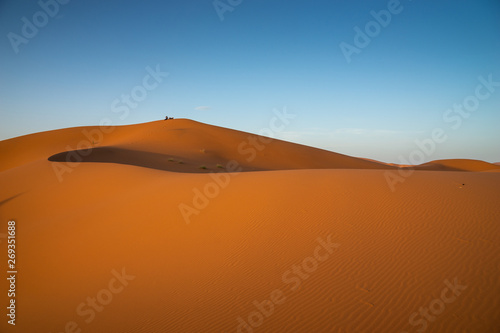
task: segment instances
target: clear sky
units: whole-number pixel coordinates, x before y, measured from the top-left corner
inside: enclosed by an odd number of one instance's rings
[[[117,125],[137,123],[161,119],[168,115],[256,133],[269,126],[276,109],[296,115],[286,126],[275,133],[276,137],[341,153],[399,163],[401,156],[407,158],[416,150],[423,150],[414,141],[430,142],[434,128],[441,128],[446,138],[425,154],[425,161],[446,158],[471,158],[500,163],[500,2],[496,0],[403,0],[399,1],[307,0],[165,0],[151,1],[44,0],[40,1],[0,0],[0,139],[59,128],[98,124],[105,117]],[[149,72],[156,72],[156,81]]]

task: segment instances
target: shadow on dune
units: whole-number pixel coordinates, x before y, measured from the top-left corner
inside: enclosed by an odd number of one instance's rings
[[[80,163],[84,162],[105,163],[110,163],[130,165],[165,171],[183,173],[195,173],[226,172],[225,167],[224,159],[215,158],[206,156],[204,158],[192,160],[187,160],[183,157],[145,151],[114,147],[97,147],[97,148],[69,151],[58,153],[49,157],[48,160],[52,162]],[[288,170],[303,169],[340,169],[336,162],[326,158],[321,162],[306,160],[302,165],[292,162],[288,165],[288,160],[284,158],[283,163],[275,164],[271,161],[269,164],[263,163],[257,165],[239,164],[235,167],[244,172],[253,171]],[[380,164],[381,169],[392,169],[395,167]],[[375,163],[359,160],[364,163]],[[201,168],[202,165],[209,166],[205,168]],[[351,160],[357,158],[347,157]],[[351,167],[345,167],[348,169],[354,169]],[[217,167],[219,163],[222,168]],[[183,160],[183,164],[178,162]]]
[[[24,193],[20,193],[16,195],[15,195],[1,201],[0,202],[0,207],[7,203],[8,202],[16,198],[17,197],[21,196]]]
[[[191,173],[206,173],[210,171],[203,169],[179,162],[181,159],[174,156],[157,153],[113,147],[98,147],[90,149],[69,151],[58,153],[49,157],[48,160],[52,162],[58,162],[79,163],[83,162],[106,163],[110,163],[130,165],[154,169],[158,170]]]
[[[223,168],[217,168],[216,165],[224,162],[221,158],[205,156],[192,160],[187,160],[183,157],[163,154],[161,153],[107,146],[109,147],[98,147],[90,149],[67,151],[50,156],[48,160],[52,162],[81,163],[81,162],[108,163],[130,165],[165,171],[184,173],[195,173],[222,172],[227,171]],[[469,160],[444,160],[440,161],[434,161],[411,167],[404,167],[401,169],[413,169],[416,171],[459,171],[463,172],[474,171],[483,171],[495,169],[500,169],[497,165],[481,161]],[[310,163],[307,161],[302,165],[290,163],[289,166],[286,162],[279,165],[262,163],[259,165],[238,165],[246,171],[282,170],[303,169],[334,169],[341,168],[326,157],[322,163]],[[380,165],[382,169],[397,169],[397,167],[384,165]],[[205,168],[201,168],[202,165],[209,166]]]

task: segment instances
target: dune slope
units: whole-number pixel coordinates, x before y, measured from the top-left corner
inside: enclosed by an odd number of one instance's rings
[[[39,133],[0,142],[0,154],[11,157],[0,162],[0,170],[4,170],[36,160],[48,158],[52,161],[83,162],[101,162],[118,163],[147,166],[157,169],[184,172],[207,172],[219,169],[217,164],[225,167],[229,161],[235,161],[244,171],[323,168],[343,168],[386,169],[391,167],[384,164],[283,141],[201,123],[186,119],[165,120],[148,123],[110,128],[84,127]],[[200,171],[202,164],[207,168]],[[178,166],[179,162],[184,164],[182,168]]]
[[[238,152],[238,145],[248,139],[249,134],[183,120],[119,127],[94,142],[93,155],[72,155],[70,163],[64,161],[82,139],[81,128],[41,133],[0,142],[0,233],[6,233],[6,221],[13,219],[17,222],[19,283],[16,298],[19,310],[15,329],[2,320],[1,332],[120,332],[497,332],[500,318],[500,289],[498,257],[500,253],[500,173],[417,170],[392,192],[385,180],[385,165],[275,140],[249,160]],[[229,172],[215,166],[216,162],[226,166],[233,159],[245,172]],[[0,289],[8,290],[7,280],[1,280]],[[208,169],[198,169],[203,162]],[[82,156],[80,164],[74,156]]]
[[[417,170],[423,170],[446,171],[483,171],[500,170],[500,166],[490,163],[482,161],[466,159],[449,159],[445,160],[441,160],[433,161],[419,165],[413,168]]]

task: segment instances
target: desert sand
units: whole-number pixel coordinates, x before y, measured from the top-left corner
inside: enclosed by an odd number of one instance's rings
[[[430,162],[416,167],[393,191],[387,183],[386,172],[409,171],[386,164],[182,119],[177,119],[111,128],[79,127],[32,134],[0,142],[0,233],[6,234],[8,220],[15,220],[18,279],[16,291],[16,327],[10,326],[3,313],[0,332],[135,332],[500,332],[500,166],[480,161],[455,159]],[[6,239],[0,238],[2,262],[7,263]],[[6,278],[0,284],[2,296],[10,289]]]

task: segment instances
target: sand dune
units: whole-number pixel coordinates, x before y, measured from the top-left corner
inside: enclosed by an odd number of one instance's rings
[[[98,127],[73,128],[29,135],[0,142],[0,233],[6,233],[6,220],[15,219],[18,226],[19,285],[16,297],[19,308],[15,330],[2,320],[0,332],[64,332],[76,327],[84,332],[435,332],[498,332],[500,313],[499,247],[500,241],[500,174],[493,172],[494,164],[468,160],[442,160],[421,165],[392,193],[383,174],[392,166],[277,140],[264,143],[249,134],[187,120],[173,120],[118,127],[99,136]],[[90,151],[84,150],[86,142],[95,147]],[[9,290],[5,278],[0,288]]]
[[[203,172],[210,169],[216,169],[218,164],[225,166],[228,161],[235,160],[244,171],[267,170],[343,168],[380,169],[389,168],[385,164],[352,157],[288,142],[276,140],[184,119],[177,119],[166,121],[158,121],[145,124],[117,127],[110,134],[103,133],[97,128],[75,128],[45,133],[39,133],[11,140],[0,142],[0,153],[16,157],[0,163],[1,170],[48,157],[52,161],[104,162],[145,166],[162,170],[194,172]],[[184,164],[181,168],[174,163],[180,161]],[[208,168],[199,170],[200,165],[204,165]],[[95,148],[87,153],[87,148]]]
[[[415,169],[420,170],[448,171],[481,171],[496,170],[500,170],[500,166],[490,163],[482,161],[477,160],[463,159],[449,159],[447,160],[440,160],[434,161],[416,166]]]

